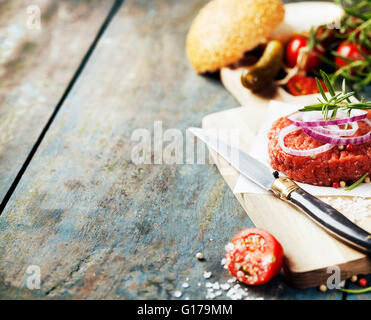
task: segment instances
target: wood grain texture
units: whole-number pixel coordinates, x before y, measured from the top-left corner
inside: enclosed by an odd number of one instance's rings
[[[0,203],[8,190],[67,87],[113,4],[114,0],[103,1],[91,0],[46,1],[42,0],[32,1],[13,0],[0,2],[0,153]],[[41,29],[37,29],[37,12],[31,8],[40,8]]]
[[[82,74],[59,113],[0,218],[0,294],[6,297],[73,298],[171,299],[174,291],[186,280],[191,286],[183,291],[182,298],[205,299],[203,271],[213,271],[212,281],[224,281],[230,277],[220,264],[224,254],[224,246],[237,231],[252,224],[215,168],[210,165],[136,165],[131,162],[130,155],[133,144],[129,139],[134,129],[141,128],[153,130],[153,120],[162,120],[164,128],[176,128],[184,131],[188,126],[200,126],[202,117],[206,114],[237,106],[236,100],[224,90],[219,81],[195,75],[188,64],[184,52],[184,37],[194,15],[206,1],[187,0],[137,1],[127,1],[111,23]],[[288,287],[280,276],[269,284],[256,288],[249,288],[251,298],[281,299],[304,298],[308,299],[341,298],[341,294],[334,292],[324,295],[312,289],[300,291]],[[25,288],[25,270],[29,264],[39,265],[41,269],[41,290],[29,290]],[[194,254],[201,250],[206,258],[204,262],[197,261]]]

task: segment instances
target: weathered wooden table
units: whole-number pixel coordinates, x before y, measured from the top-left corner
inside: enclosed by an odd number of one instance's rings
[[[174,291],[182,290],[181,298],[204,299],[206,294],[204,271],[212,271],[211,281],[224,281],[230,277],[220,265],[225,245],[236,232],[252,224],[213,165],[135,165],[130,158],[132,147],[131,134],[137,128],[153,130],[154,121],[162,120],[163,129],[174,128],[184,131],[188,126],[199,126],[203,116],[209,113],[237,106],[237,102],[226,92],[218,80],[194,75],[186,59],[184,49],[185,35],[194,16],[206,0],[131,0],[123,1],[105,0],[34,1],[4,0],[0,3],[0,189],[1,206],[0,227],[0,298],[39,298],[172,299]],[[281,299],[343,299],[343,294],[336,291],[321,293],[315,289],[297,290],[289,287],[281,275],[269,284],[248,289],[250,298]],[[27,282],[30,265],[40,267],[40,289],[30,289]],[[201,263],[194,257],[200,250],[207,259]],[[185,289],[180,286],[187,281],[190,286]],[[42,22],[38,26],[38,13]]]

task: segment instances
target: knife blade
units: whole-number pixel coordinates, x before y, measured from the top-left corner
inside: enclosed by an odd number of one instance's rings
[[[197,137],[220,155],[244,176],[266,190],[270,191],[283,200],[287,201],[303,211],[310,218],[324,229],[344,242],[357,249],[367,253],[371,253],[371,234],[363,229],[359,227],[334,208],[300,188],[295,182],[286,177],[277,177],[273,170],[251,156],[236,148],[221,139],[217,136],[206,132],[203,128],[189,128],[190,132]]]

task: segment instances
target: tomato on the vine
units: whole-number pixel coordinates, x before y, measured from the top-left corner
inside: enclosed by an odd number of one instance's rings
[[[364,60],[364,58],[361,52],[366,55],[369,55],[371,52],[365,48],[361,46],[351,42],[347,42],[345,41],[340,44],[340,45],[336,51],[339,56],[335,56],[335,64],[341,67],[348,65],[350,63],[346,60],[341,58],[342,57],[353,60]]]
[[[286,47],[286,59],[287,65],[291,68],[295,67],[297,63],[298,58],[300,49],[309,45],[306,37],[298,35],[298,36],[293,37]],[[306,71],[311,71],[315,70],[319,68],[322,62],[318,56],[324,56],[325,52],[316,47],[309,55],[305,68]]]
[[[226,264],[231,274],[243,283],[250,285],[259,285],[267,282],[275,276],[279,272],[282,267],[284,253],[281,245],[269,232],[255,228],[249,228],[238,233],[226,247]]]

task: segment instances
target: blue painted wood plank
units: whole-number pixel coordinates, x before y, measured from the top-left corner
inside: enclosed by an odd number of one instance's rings
[[[131,160],[130,154],[134,145],[130,138],[133,131],[140,128],[152,131],[155,120],[162,120],[164,129],[175,128],[184,133],[188,126],[199,126],[205,114],[237,106],[236,101],[228,94],[217,80],[195,75],[188,64],[184,52],[184,38],[192,18],[205,1],[188,0],[138,1],[131,0],[125,3],[110,25],[51,127],[0,218],[0,294],[5,297],[65,298],[173,299],[175,290],[182,290],[181,298],[204,299],[207,291],[203,272],[212,271],[211,281],[226,282],[230,277],[220,264],[224,254],[224,247],[236,232],[253,225],[214,166],[193,164],[169,165],[135,165]],[[265,286],[248,288],[249,298],[282,299],[341,299],[339,292],[321,294],[316,289],[296,290],[286,285],[281,275]],[[41,288],[33,290],[27,288],[27,268],[31,265],[40,266]],[[204,253],[205,261],[199,262],[194,255],[199,251]],[[181,288],[184,282],[190,283],[188,288]]]
[[[0,6],[0,162],[0,204],[4,198],[29,154],[47,123],[98,31],[115,0],[103,1],[72,0],[66,1],[38,1],[13,0],[11,1],[1,1]]]
[[[347,293],[347,299],[350,300],[371,300],[371,292],[366,292],[368,293],[356,294]],[[350,282],[349,289],[356,290],[360,290],[365,288],[363,287],[361,287],[358,282],[351,283],[353,282]],[[371,286],[371,275],[358,275],[358,279],[365,278],[367,281],[367,287]]]

